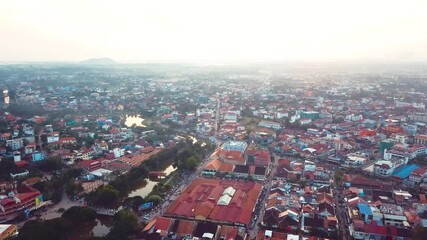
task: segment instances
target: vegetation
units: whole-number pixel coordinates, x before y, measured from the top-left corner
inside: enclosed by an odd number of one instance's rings
[[[342,183],[342,179],[344,172],[341,170],[336,170],[335,173],[334,178],[335,176],[335,180],[337,184],[337,185],[341,185]]]
[[[60,156],[53,156],[51,157],[46,159],[40,163],[40,168],[43,170],[48,171],[52,171],[61,169],[62,165],[62,160]]]
[[[34,183],[33,187],[40,191],[43,195],[44,200],[52,200],[53,203],[57,203],[61,201],[64,188],[63,187],[63,183],[61,179],[56,177],[52,177],[51,180],[40,182]]]
[[[96,216],[96,212],[93,209],[85,207],[72,207],[65,211],[60,218],[57,218],[45,221],[39,220],[31,220],[27,221],[19,232],[18,239],[21,240],[42,240],[46,239],[59,240],[64,240],[68,239],[75,229],[85,224],[94,222]]]
[[[88,196],[88,200],[93,204],[97,206],[99,206],[107,208],[114,208],[118,205],[119,201],[119,192],[114,186],[110,185],[102,185],[97,191],[92,194]]]
[[[138,219],[136,215],[132,212],[127,210],[123,210],[118,212],[114,215],[113,224],[113,226],[109,233],[106,237],[106,239],[129,239],[129,236],[136,234],[139,228]]]
[[[15,164],[13,158],[5,158],[0,161],[0,178],[3,179],[9,179],[10,177],[9,173],[14,171],[18,169],[18,168]]]
[[[162,197],[161,197],[158,195],[151,195],[147,198],[147,202],[154,202],[152,203],[157,205],[158,204],[162,201]]]
[[[65,219],[71,223],[71,224],[76,226],[94,221],[96,217],[96,211],[91,208],[87,207],[83,207],[73,206],[64,212],[61,217]]]
[[[243,125],[244,125],[246,130],[249,132],[255,131],[258,127],[259,119],[255,117],[244,116],[242,120]]]
[[[202,147],[199,143],[193,145],[190,141],[186,146],[181,146],[179,145],[170,149],[166,149],[159,153],[150,157],[149,159],[139,166],[131,169],[127,174],[120,176],[106,185],[89,194],[86,198],[90,204],[110,208],[118,205],[120,199],[126,197],[130,191],[131,191],[141,184],[148,176],[148,171],[158,171],[175,162],[175,164],[179,170],[186,171],[194,171],[200,162],[201,156],[206,155],[206,147]],[[155,194],[161,198],[155,198],[153,202],[160,203],[164,194],[173,187],[169,184],[157,184],[148,198]],[[136,203],[132,203],[132,200],[126,200],[131,207],[135,207]],[[178,152],[178,148],[182,148],[184,149]],[[139,205],[144,202],[138,201]],[[70,187],[70,191],[75,189]]]
[[[29,117],[37,115],[44,115],[46,112],[41,105],[35,104],[24,104],[12,103],[7,107],[7,111],[14,115]]]

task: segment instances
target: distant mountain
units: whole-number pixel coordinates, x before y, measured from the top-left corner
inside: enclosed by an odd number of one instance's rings
[[[89,59],[82,61],[78,62],[81,64],[94,65],[108,65],[117,64],[117,62],[109,58],[91,58],[93,59]]]

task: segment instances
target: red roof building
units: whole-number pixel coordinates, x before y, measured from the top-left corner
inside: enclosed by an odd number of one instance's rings
[[[190,219],[205,220],[215,221],[221,223],[232,223],[244,226],[249,224],[251,219],[251,215],[256,203],[261,190],[261,184],[254,182],[244,182],[229,180],[222,180],[198,178],[193,181],[171,205],[166,211],[165,216],[173,216]]]

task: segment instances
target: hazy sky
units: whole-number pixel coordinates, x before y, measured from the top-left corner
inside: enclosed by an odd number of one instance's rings
[[[145,61],[230,60],[297,60],[330,59],[427,59],[427,0],[416,1],[404,0],[371,0],[367,1],[325,0],[258,1],[242,0],[211,1],[197,0],[146,1],[142,0],[129,1],[125,0],[110,1],[104,0],[95,1],[85,0],[30,0],[26,1],[14,0],[6,1],[0,0],[0,61],[48,61],[55,60],[76,61],[97,57],[110,57],[118,61],[128,62]]]

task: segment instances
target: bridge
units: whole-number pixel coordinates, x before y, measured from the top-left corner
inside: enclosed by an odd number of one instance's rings
[[[117,210],[113,209],[105,209],[101,208],[103,209],[95,209],[97,214],[99,215],[110,216],[114,216],[116,212],[118,212]]]
[[[150,178],[154,178],[165,177],[166,175],[167,174],[161,171],[150,171],[148,174]]]

